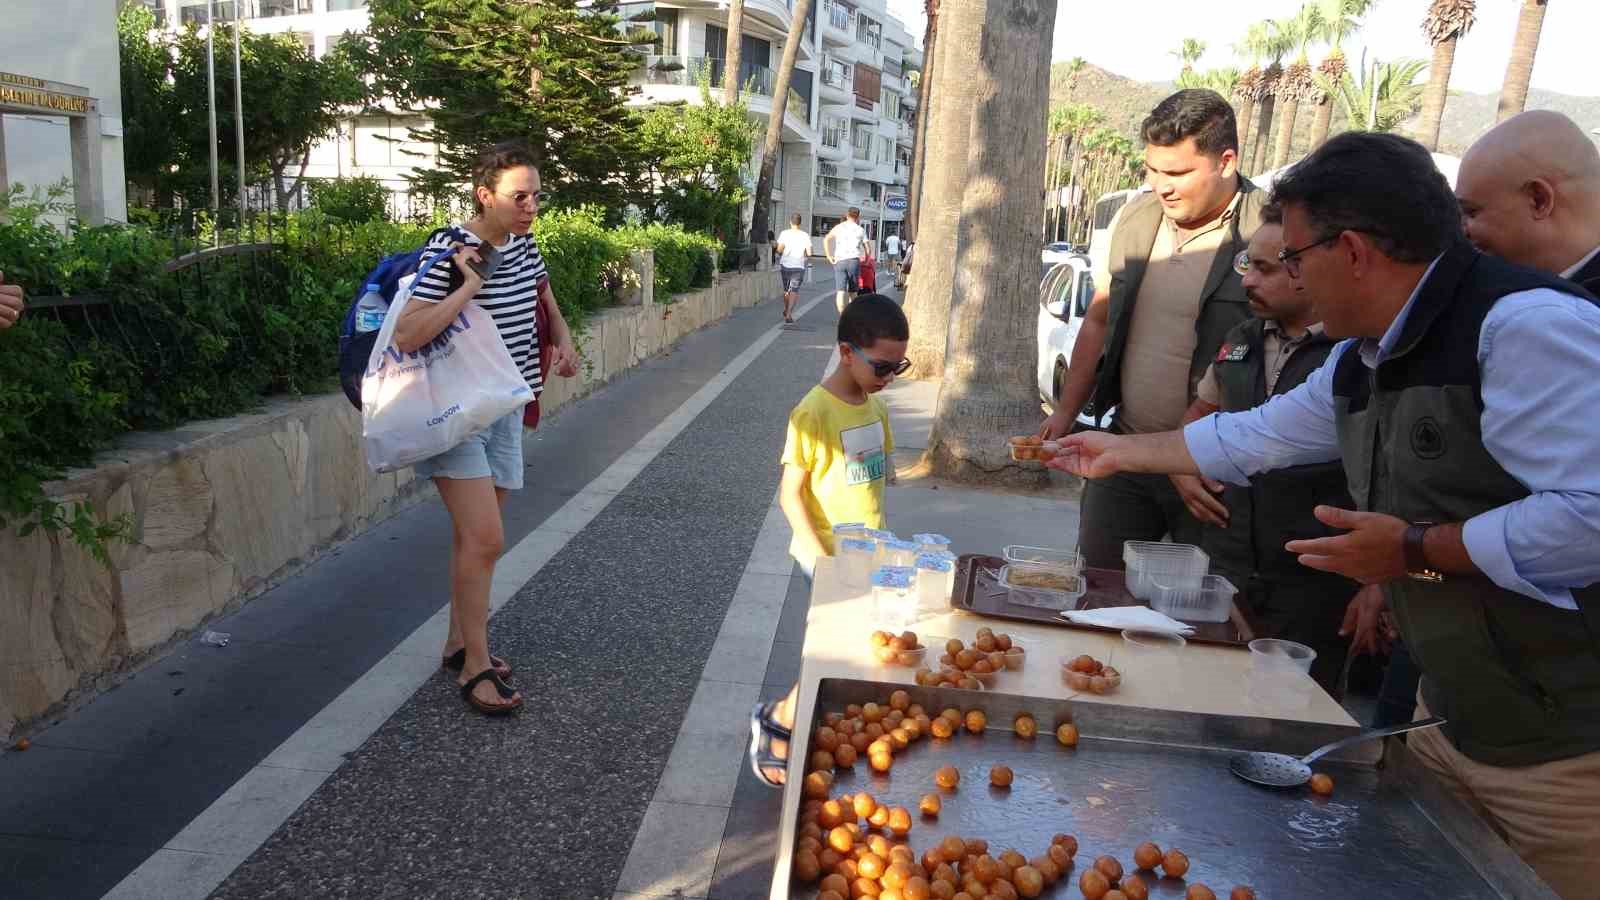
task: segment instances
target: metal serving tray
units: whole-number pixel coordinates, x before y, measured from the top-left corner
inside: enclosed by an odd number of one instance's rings
[[[1313,900],[1317,898],[1533,898],[1555,900],[1555,895],[1460,802],[1447,795],[1396,741],[1388,747],[1383,768],[1374,765],[1372,747],[1317,764],[1337,782],[1332,797],[1320,798],[1303,789],[1280,791],[1248,784],[1228,774],[1228,755],[1236,750],[1261,749],[1300,754],[1355,731],[1352,727],[1191,713],[827,678],[818,686],[817,719],[850,703],[883,702],[893,690],[904,689],[933,716],[946,707],[985,709],[990,727],[981,737],[962,732],[950,740],[924,738],[896,756],[891,773],[878,776],[863,762],[837,773],[833,795],[869,791],[878,801],[912,810],[914,824],[908,840],[918,855],[946,835],[987,839],[993,856],[1013,847],[1030,859],[1044,852],[1057,831],[1075,835],[1080,844],[1075,870],[1042,896],[1078,898],[1077,877],[1100,855],[1113,855],[1132,873],[1132,849],[1147,840],[1185,852],[1192,863],[1185,881],[1140,872],[1155,898],[1181,898],[1188,883],[1203,882],[1222,898],[1236,885],[1250,885],[1261,900]],[[1062,748],[1052,735],[1057,722],[1073,720],[1083,733],[1077,749]],[[1035,740],[1016,738],[1010,725],[1020,711],[1030,711],[1040,726]],[[938,792],[932,773],[946,764],[961,770],[959,790]],[[1010,765],[1016,776],[1010,789],[992,789],[987,775],[994,764]],[[917,815],[918,800],[927,793],[941,793],[944,808],[936,820]],[[789,898],[814,898],[815,885],[790,884]],[[816,723],[796,737],[808,744]]]

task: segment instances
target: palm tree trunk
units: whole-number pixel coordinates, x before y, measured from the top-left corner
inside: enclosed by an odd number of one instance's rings
[[[1525,107],[1531,72],[1534,65],[1548,0],[1523,0],[1503,86],[1497,109],[1496,122],[1501,121],[1523,111]]]
[[[1052,241],[1051,225],[1058,198],[1054,193],[1057,170],[1059,163],[1060,141],[1054,136],[1048,136],[1047,141],[1047,149],[1045,167],[1045,197],[1048,203],[1043,207],[1042,236],[1045,243]]]
[[[740,88],[739,70],[741,66],[742,46],[742,22],[744,10],[744,0],[730,0],[728,7],[727,31],[725,49],[723,88],[723,103],[731,106],[737,101]]]
[[[912,169],[908,191],[910,198],[907,218],[909,235],[915,240],[920,225],[922,204],[921,199],[924,176],[928,128],[931,117],[932,87],[938,36],[937,20],[938,16],[938,0],[930,0],[924,5],[928,18],[925,30],[924,49],[924,62],[919,87],[919,100],[914,131]]]
[[[1274,170],[1287,164],[1291,150],[1291,146],[1299,104],[1298,98],[1291,95],[1284,99],[1283,107],[1277,117],[1280,122],[1271,164]]]
[[[761,246],[770,227],[771,200],[776,161],[781,145],[784,116],[787,108],[787,97],[799,48],[804,36],[811,0],[796,0],[779,68],[774,80],[771,111],[769,116],[754,199],[749,243],[754,246]]]
[[[1025,470],[1010,461],[1005,437],[1035,430],[1041,417],[1035,383],[1038,258],[1029,241],[1038,203],[1032,176],[1043,172],[1049,89],[1049,63],[1058,2],[1048,0],[944,0],[949,7],[979,20],[983,35],[975,63],[963,78],[972,84],[968,180],[962,195],[950,304],[949,348],[926,458],[934,475],[959,480],[1040,485],[1047,476],[1042,469]]]
[[[1267,149],[1275,108],[1275,96],[1269,93],[1259,101],[1259,122],[1253,130],[1249,156],[1246,166],[1246,173],[1251,175],[1260,174],[1268,162]]]
[[[1252,145],[1251,140],[1253,134],[1254,119],[1258,111],[1258,103],[1254,100],[1250,100],[1245,106],[1243,116],[1236,119],[1239,126],[1238,165],[1244,167],[1245,159]]]
[[[1317,105],[1313,125],[1310,142],[1310,150],[1314,150],[1322,145],[1326,140],[1330,131],[1334,105],[1333,98],[1325,96],[1323,100]]]
[[[1424,94],[1417,140],[1430,151],[1437,150],[1443,114],[1448,94],[1448,88],[1456,46],[1456,38],[1434,44],[1428,84]]]
[[[914,278],[910,279],[903,309],[911,325],[907,357],[913,363],[907,376],[934,381],[942,377],[945,363],[957,233],[961,212],[962,191],[968,179],[968,151],[976,86],[969,73],[977,66],[982,17],[969,12],[973,5],[981,6],[985,0],[941,0],[936,36],[937,56],[932,67],[932,77],[938,80],[931,91],[925,142],[939,149],[924,159]]]

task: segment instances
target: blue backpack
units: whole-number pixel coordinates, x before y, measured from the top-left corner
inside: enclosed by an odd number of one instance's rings
[[[347,398],[358,411],[362,408],[361,388],[364,375],[379,332],[377,328],[365,331],[357,331],[358,307],[369,286],[376,285],[385,304],[392,304],[402,280],[414,272],[419,280],[437,263],[455,254],[455,248],[433,257],[425,266],[420,264],[427,247],[426,242],[423,247],[386,256],[359,282],[356,294],[350,305],[339,332],[339,375],[341,386]],[[437,230],[429,235],[429,243],[442,232],[466,241],[454,227]],[[460,273],[452,272],[450,289],[454,290],[461,282]]]

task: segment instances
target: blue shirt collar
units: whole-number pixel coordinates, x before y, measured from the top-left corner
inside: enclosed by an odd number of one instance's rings
[[[1417,283],[1405,304],[1381,338],[1375,341],[1370,338],[1363,339],[1359,348],[1361,359],[1368,368],[1374,369],[1388,358],[1403,331],[1406,322],[1421,292],[1423,286],[1442,258],[1444,253],[1434,258]]]

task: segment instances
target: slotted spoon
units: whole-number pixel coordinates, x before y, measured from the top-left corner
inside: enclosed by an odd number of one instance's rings
[[[1244,780],[1270,787],[1286,788],[1300,786],[1312,777],[1311,763],[1334,751],[1369,740],[1444,724],[1446,720],[1437,716],[1386,728],[1367,731],[1321,747],[1300,758],[1284,754],[1268,752],[1251,752],[1238,754],[1230,760],[1230,770]]]

